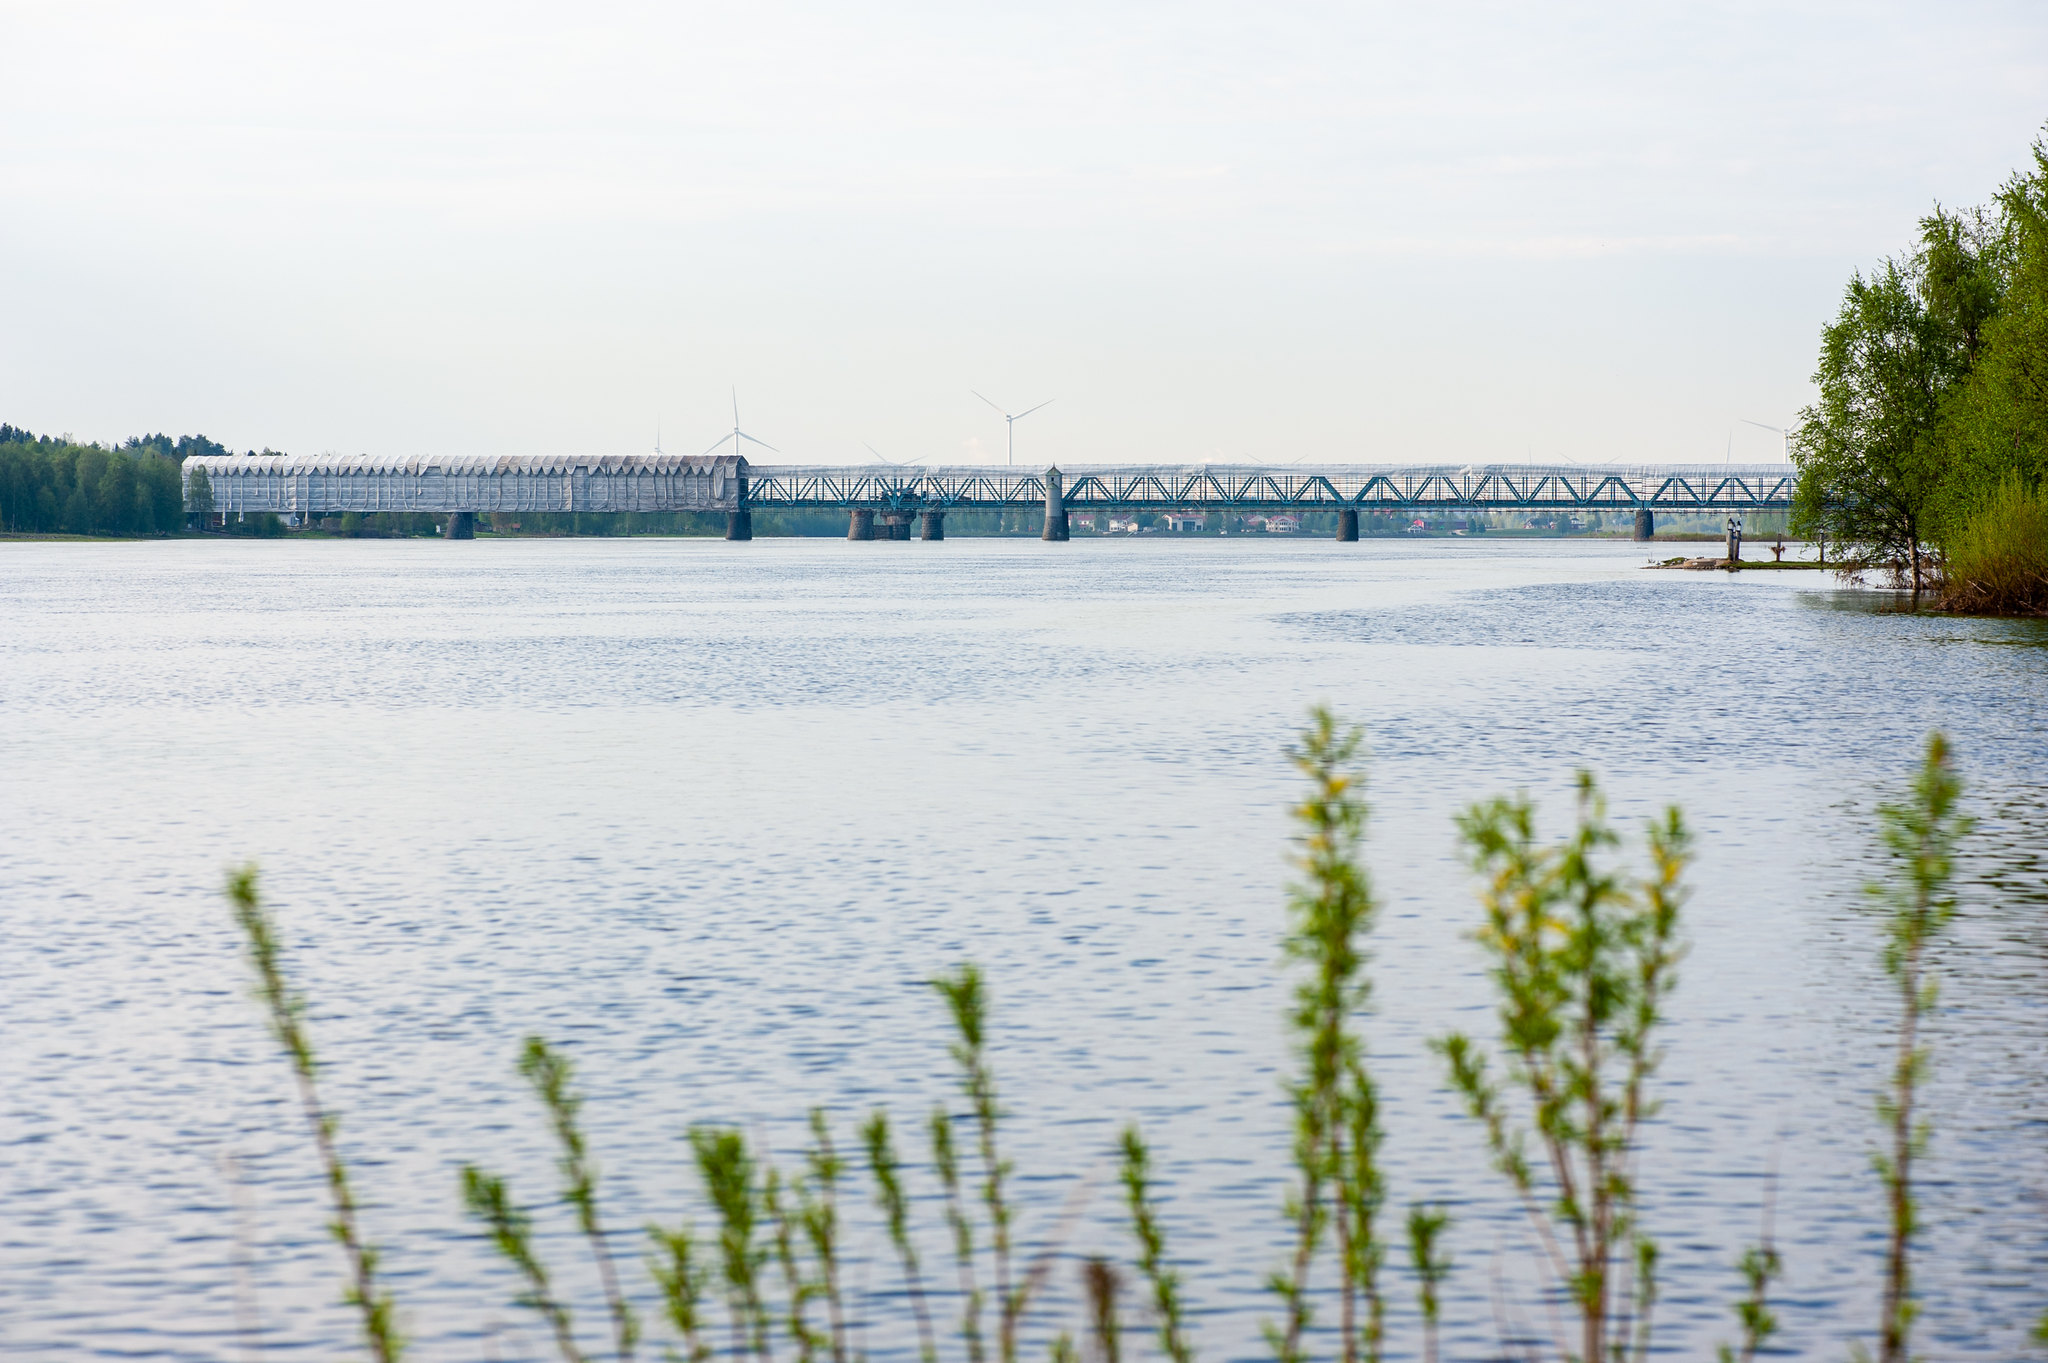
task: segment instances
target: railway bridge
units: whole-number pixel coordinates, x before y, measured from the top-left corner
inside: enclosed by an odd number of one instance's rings
[[[847,511],[850,539],[909,538],[913,519],[926,539],[943,539],[947,512],[1043,510],[1045,541],[1065,541],[1071,511],[1333,512],[1338,540],[1357,540],[1360,511],[1569,511],[1633,512],[1638,539],[1653,534],[1656,512],[1742,512],[1788,510],[1796,475],[1790,464],[1596,465],[1562,464],[1090,465],[1048,468],[893,465],[755,465],[733,456],[507,456],[392,460],[361,456],[208,456],[186,460],[187,507],[209,500],[218,513],[272,512],[302,520],[346,512],[445,512],[451,537],[467,537],[476,514],[507,512],[723,512],[729,540],[752,539],[752,511],[773,508],[835,508]],[[194,479],[203,471],[208,492],[195,494]]]

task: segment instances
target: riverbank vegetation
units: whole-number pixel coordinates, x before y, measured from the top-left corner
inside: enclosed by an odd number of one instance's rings
[[[135,439],[115,448],[73,442],[67,438],[38,437],[12,426],[0,425],[0,531],[16,534],[66,535],[164,535],[182,530],[186,521],[180,469],[185,454],[222,452],[203,437],[187,437],[175,442],[161,435]]]
[[[1075,1208],[1031,1242],[1021,1239],[991,1043],[996,1016],[988,980],[970,963],[930,981],[951,1022],[957,1098],[924,1115],[925,1195],[895,1133],[919,1129],[878,1106],[842,1148],[834,1115],[812,1109],[809,1142],[793,1168],[777,1162],[757,1132],[711,1120],[685,1132],[710,1229],[682,1217],[645,1228],[645,1285],[628,1284],[632,1238],[608,1224],[572,1058],[544,1037],[528,1037],[515,1065],[558,1152],[556,1190],[522,1194],[506,1176],[467,1164],[449,1198],[505,1263],[508,1299],[533,1318],[565,1363],[636,1357],[651,1315],[666,1357],[698,1363],[857,1363],[872,1329],[916,1349],[922,1363],[1013,1363],[1025,1356],[1118,1363],[1139,1351],[1124,1322],[1123,1289],[1134,1283],[1156,1354],[1169,1363],[1194,1363],[1200,1314],[1186,1292],[1152,1151],[1169,1135],[1126,1127],[1115,1144],[1128,1253],[1077,1261],[1085,1310],[1064,1325],[1032,1311],[1064,1258]],[[1561,842],[1546,842],[1526,796],[1482,801],[1458,819],[1461,841],[1482,889],[1474,934],[1493,990],[1493,1037],[1447,1034],[1431,1044],[1532,1234],[1532,1273],[1551,1328],[1511,1327],[1502,1313],[1503,1243],[1491,1247],[1495,1321],[1506,1357],[1640,1363],[1655,1351],[1660,1229],[1646,1220],[1638,1156],[1662,1104],[1656,1082],[1681,961],[1692,837],[1675,806],[1646,824],[1644,870],[1630,872],[1592,776],[1580,774],[1575,825]],[[1281,951],[1295,984],[1284,1022],[1293,1041],[1283,1092],[1293,1115],[1291,1162],[1265,1332],[1275,1363],[1377,1363],[1413,1336],[1434,1363],[1447,1280],[1484,1271],[1444,1204],[1401,1199],[1379,1157],[1390,1112],[1374,1078],[1370,1039],[1371,937],[1379,907],[1362,855],[1367,823],[1359,732],[1318,709],[1290,755],[1303,780]],[[1917,1099],[1931,1061],[1920,1027],[1935,998],[1929,951],[1949,918],[1955,847],[1969,830],[1950,753],[1936,734],[1905,797],[1880,809],[1880,847],[1892,872],[1870,891],[1883,912],[1882,962],[1898,987],[1895,1060],[1875,1102],[1882,1137],[1870,1196],[1886,1242],[1881,1313],[1862,1330],[1882,1363],[1905,1363],[1912,1343],[1916,1168],[1927,1157],[1932,1121]],[[339,1117],[320,1095],[306,1000],[289,985],[277,922],[246,867],[227,886],[272,1032],[284,1051],[326,1178],[345,1284],[367,1354],[385,1363],[401,1356],[404,1319],[338,1139]],[[1760,1244],[1729,1248],[1732,1334],[1721,1358],[1753,1360],[1780,1327],[1770,1290],[1786,1268],[1766,1222]],[[887,1247],[874,1261],[849,1264],[845,1229],[859,1165]],[[954,1286],[926,1274],[911,1221],[921,1206],[942,1218]],[[572,1251],[590,1262],[580,1273],[550,1259]]]
[[[1935,206],[1912,249],[1852,278],[1836,320],[1824,329],[1815,381],[1820,400],[1803,411],[1790,445],[1799,472],[1794,530],[1825,534],[1844,545],[1846,559],[1875,567],[1897,585],[1938,589],[1950,609],[1999,612],[2048,612],[2047,550],[2040,529],[2048,520],[2048,137],[2033,144],[2033,166],[2015,174],[1987,205],[1961,211]]]

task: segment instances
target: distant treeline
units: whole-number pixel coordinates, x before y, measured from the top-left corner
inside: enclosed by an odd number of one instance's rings
[[[231,451],[204,436],[169,437],[161,433],[133,438],[116,447],[78,443],[63,437],[42,436],[0,423],[0,531],[24,534],[168,534],[182,529],[185,519],[180,471],[183,460],[190,455],[224,455]]]
[[[2033,166],[2012,176],[1988,205],[1959,210],[1934,206],[1913,248],[1850,280],[1837,319],[1824,329],[1817,372],[1818,402],[1803,411],[1790,445],[1799,473],[1794,529],[1826,533],[1903,584],[1938,585],[1953,604],[1972,609],[2048,611],[2048,138],[2033,144]]]

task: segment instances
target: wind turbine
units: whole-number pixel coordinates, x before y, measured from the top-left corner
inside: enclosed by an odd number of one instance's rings
[[[736,458],[744,453],[740,441],[748,441],[772,452],[781,453],[776,448],[746,433],[740,428],[735,386],[733,393],[734,428],[729,435],[722,437],[705,452],[706,457],[731,440]]]
[[[1740,419],[1744,424],[1748,424],[1780,435],[1785,444],[1785,457],[1789,463],[1789,433],[1783,429],[1746,419]]]
[[[975,390],[969,390],[1004,417],[1008,427],[1008,451],[1007,462],[1014,465],[1014,422],[1023,418],[1049,404],[1056,399],[1050,399],[1020,413],[1011,415],[1000,406]]]
[[[903,467],[915,461],[900,461],[890,460],[872,445],[866,442],[862,442],[865,448],[879,460],[893,467]]]

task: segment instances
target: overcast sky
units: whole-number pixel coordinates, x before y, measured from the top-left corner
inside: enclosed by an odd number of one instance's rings
[[[1777,457],[1778,438],[1741,420],[1787,426],[1807,397],[1818,335],[1851,271],[1905,246],[1931,204],[1981,202],[2022,162],[2048,115],[2048,3],[1488,4],[671,4],[48,4],[0,0],[0,421],[88,438],[201,431],[234,446],[376,454],[638,452],[699,453],[728,428],[735,385],[745,428],[795,461],[1003,459],[1003,423],[970,390],[1018,408],[1057,399],[1017,426],[1019,460],[1721,460]]]

